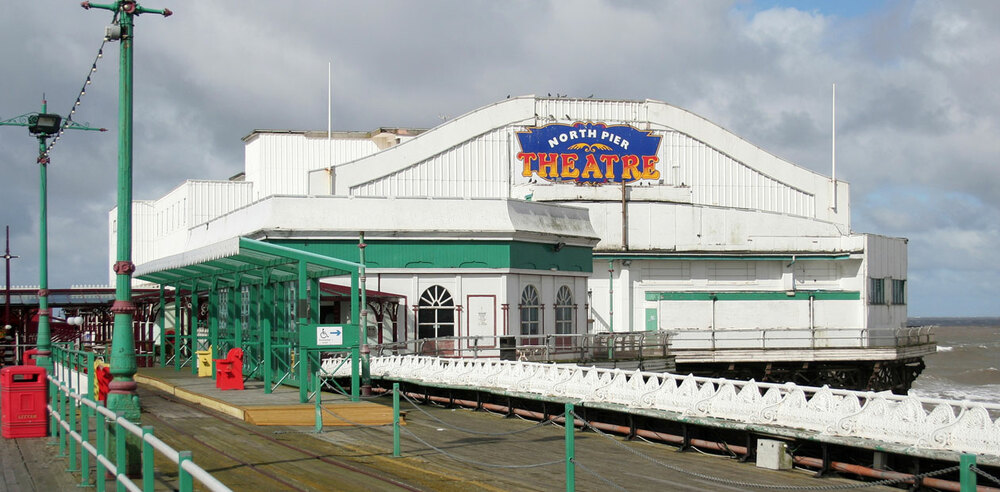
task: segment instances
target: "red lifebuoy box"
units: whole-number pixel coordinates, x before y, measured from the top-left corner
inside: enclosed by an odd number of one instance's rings
[[[38,349],[36,348],[24,350],[23,357],[23,365],[28,366],[36,366],[37,362],[36,358],[37,358]]]
[[[2,438],[46,437],[48,433],[47,416],[48,385],[45,368],[37,366],[8,366],[0,370],[0,405],[2,409],[0,423]]]
[[[97,393],[95,396],[96,399],[106,404],[107,398],[109,391],[109,385],[113,378],[110,372],[110,366],[105,364],[97,367],[95,371],[95,379],[97,383]]]

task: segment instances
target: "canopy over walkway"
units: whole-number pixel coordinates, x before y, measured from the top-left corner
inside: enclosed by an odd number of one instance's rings
[[[137,269],[135,278],[160,284],[160,326],[166,326],[164,319],[165,303],[164,286],[174,287],[174,329],[167,329],[159,348],[160,364],[173,364],[176,369],[190,365],[192,372],[198,372],[194,357],[200,350],[204,355],[210,348],[217,358],[232,348],[241,348],[244,355],[243,377],[263,380],[265,392],[269,393],[279,384],[291,384],[300,387],[300,398],[305,401],[313,384],[311,372],[318,368],[319,354],[308,340],[320,319],[321,278],[350,276],[350,318],[343,330],[350,335],[358,333],[359,307],[359,283],[364,267],[358,263],[246,238],[239,237],[142,264]],[[182,313],[182,302],[189,308]]]

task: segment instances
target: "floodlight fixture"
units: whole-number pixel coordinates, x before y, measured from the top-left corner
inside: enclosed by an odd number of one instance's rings
[[[29,120],[28,131],[33,135],[41,135],[50,136],[59,132],[62,118],[59,114],[41,113],[29,116]]]

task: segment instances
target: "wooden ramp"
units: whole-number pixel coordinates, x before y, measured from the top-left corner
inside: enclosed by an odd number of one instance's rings
[[[134,376],[137,383],[172,395],[178,399],[202,406],[258,426],[316,426],[316,405],[299,403],[298,389],[278,388],[271,393],[264,393],[262,385],[255,381],[247,381],[245,391],[223,391],[216,388],[211,378],[199,378],[184,371],[145,368]],[[324,395],[323,412],[323,427],[391,425],[393,418],[391,406],[365,401],[353,402],[344,397]]]

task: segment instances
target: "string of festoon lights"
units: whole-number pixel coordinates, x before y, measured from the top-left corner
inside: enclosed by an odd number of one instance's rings
[[[79,92],[73,105],[67,116],[64,120],[59,131],[47,146],[44,153],[46,157],[50,151],[65,132],[67,128],[74,123],[73,117],[80,105],[83,98],[86,94],[88,88],[91,84],[93,78],[97,71],[97,64],[103,57],[103,49],[109,40],[109,37],[104,37],[96,56],[88,72],[82,87]],[[112,22],[117,22],[117,11]]]

